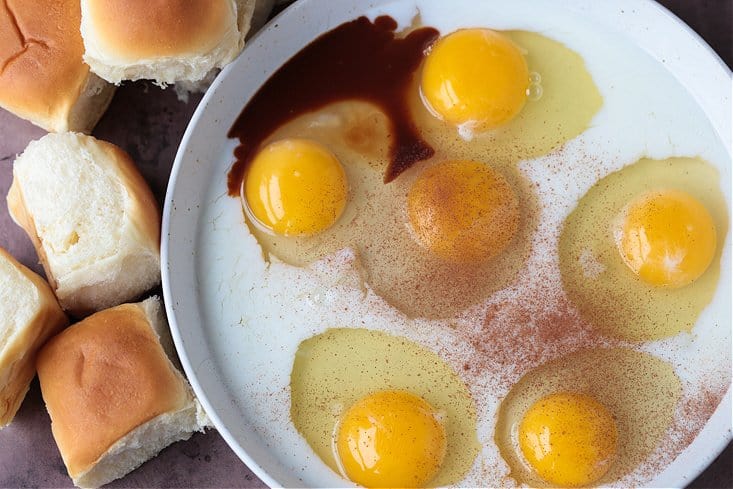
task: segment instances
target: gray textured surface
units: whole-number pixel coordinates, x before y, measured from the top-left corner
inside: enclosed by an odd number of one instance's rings
[[[171,91],[163,91],[147,83],[125,84],[119,89],[110,108],[94,131],[94,135],[122,146],[131,154],[161,202],[163,198],[176,148],[199,97],[195,97],[187,104],[180,103]],[[112,483],[107,487],[264,487],[262,483],[234,454],[214,430],[203,435],[199,434],[184,442],[176,443],[123,479]],[[72,487],[51,435],[49,418],[44,409],[37,382],[35,381],[14,423],[0,432],[0,487]],[[40,272],[35,253],[27,237],[13,224],[8,215],[4,198],[11,180],[12,161],[30,140],[39,138],[44,132],[0,109],[0,228],[0,245],[28,266]],[[684,20],[712,46],[730,67],[733,63],[733,45],[731,35],[733,19],[733,0],[661,0],[663,4]],[[733,488],[733,450],[730,445],[723,453],[690,487]]]

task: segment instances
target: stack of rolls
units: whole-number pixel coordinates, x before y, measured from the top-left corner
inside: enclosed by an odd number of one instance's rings
[[[149,79],[162,86],[177,83],[195,84],[210,79],[210,74],[233,60],[241,52],[248,32],[262,25],[273,5],[272,0],[36,0],[32,2],[3,2],[0,6],[0,107],[51,132],[91,132],[108,107],[117,85],[126,80]]]
[[[13,162],[13,181],[6,197],[9,215],[27,234],[45,271],[45,280],[0,249],[0,429],[14,419],[37,371],[56,442],[70,477],[78,487],[98,487],[127,474],[168,445],[205,429],[210,423],[179,367],[160,300],[156,297],[145,298],[160,282],[160,208],[151,190],[126,150],[89,135],[108,107],[118,84],[126,80],[148,79],[161,86],[178,83],[195,84],[210,79],[211,74],[233,60],[243,48],[246,35],[269,15],[274,0],[41,0],[25,2],[7,0],[0,5],[0,107],[51,132],[30,144]]]

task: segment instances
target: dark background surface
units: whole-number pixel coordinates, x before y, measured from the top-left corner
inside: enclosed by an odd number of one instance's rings
[[[162,204],[169,174],[179,141],[200,97],[194,95],[188,103],[179,102],[172,90],[161,90],[148,82],[126,83],[118,91],[108,111],[94,131],[96,137],[114,142],[129,151]],[[265,486],[234,454],[214,429],[204,434],[194,435],[190,440],[172,445],[155,458],[124,478],[112,483],[106,487],[258,487]],[[71,487],[71,483],[51,435],[49,418],[43,406],[38,384],[36,380],[13,423],[0,432],[0,487]],[[0,245],[26,265],[40,272],[36,255],[29,240],[8,216],[4,197],[11,182],[12,162],[30,140],[40,138],[45,132],[0,109],[0,229]],[[733,0],[659,0],[663,4],[699,33],[716,51],[728,66],[733,66]],[[711,466],[688,486],[695,488],[733,488],[733,449],[730,444]]]

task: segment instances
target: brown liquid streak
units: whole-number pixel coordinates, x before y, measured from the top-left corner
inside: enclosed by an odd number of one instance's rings
[[[390,17],[381,15],[372,23],[365,16],[344,24],[322,35],[284,64],[260,89],[245,107],[229,131],[228,137],[239,139],[240,143],[234,151],[236,160],[228,175],[228,194],[238,196],[247,167],[265,140],[279,127],[298,116],[341,100],[356,99],[375,104],[389,117],[392,127],[391,161],[384,176],[385,183],[390,182],[414,163],[432,157],[435,151],[422,138],[411,116],[406,100],[412,77],[422,61],[426,50],[439,35],[437,29],[426,27],[413,30],[404,37],[396,37],[397,22]]]

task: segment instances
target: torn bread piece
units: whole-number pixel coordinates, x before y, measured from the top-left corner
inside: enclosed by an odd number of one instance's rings
[[[68,472],[75,485],[84,488],[96,488],[124,476],[174,442],[187,439],[195,432],[204,430],[210,423],[187,382],[171,360],[172,353],[162,345],[172,345],[159,298],[154,297],[140,303],[122,305],[99,312],[68,328],[48,342],[39,354],[37,364],[42,394],[52,422],[52,431]]]
[[[20,263],[0,247],[0,429],[12,421],[22,402],[36,373],[35,367],[36,353],[50,336],[54,335],[68,324],[67,318],[57,301],[51,289],[44,279]]]
[[[123,80],[151,79],[161,86],[183,81],[197,82],[205,78],[212,69],[221,68],[233,60],[241,51],[255,13],[255,21],[261,21],[264,12],[271,9],[273,0],[258,0],[81,0],[81,32],[85,48],[84,59],[95,73],[109,82],[118,84]]]
[[[31,142],[14,163],[12,184],[7,197],[10,215],[26,232],[34,244],[47,276],[63,308],[79,316],[132,300],[160,283],[160,212],[150,189],[126,152],[112,144],[78,133],[48,134],[37,141]]]
[[[73,131],[90,132],[107,108],[113,96],[115,87],[93,74],[82,58],[84,49],[80,31],[81,14],[79,0],[36,0],[32,1],[0,0],[0,106],[20,117],[28,120],[48,131],[55,132]]]

